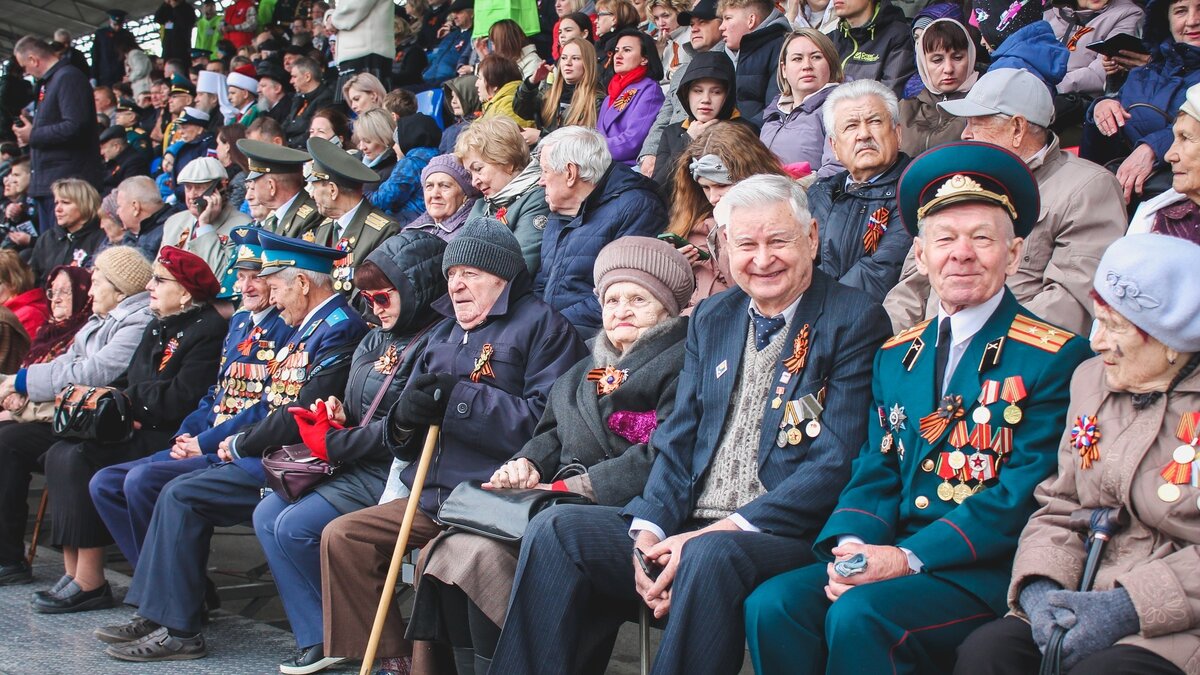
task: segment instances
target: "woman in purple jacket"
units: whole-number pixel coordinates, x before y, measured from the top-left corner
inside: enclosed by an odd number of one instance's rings
[[[626,29],[619,34],[613,57],[614,75],[608,85],[608,94],[601,106],[597,128],[605,137],[613,160],[632,167],[664,100],[664,94],[658,83],[663,77],[663,69],[654,41],[648,35],[632,29]]]

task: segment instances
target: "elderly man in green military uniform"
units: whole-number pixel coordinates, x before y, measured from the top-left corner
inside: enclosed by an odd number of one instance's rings
[[[311,160],[307,153],[266,142],[249,139],[239,139],[236,146],[247,156],[249,168],[245,182],[246,198],[252,212],[265,209],[266,215],[257,221],[260,227],[281,236],[313,241],[311,234],[322,220],[313,200],[304,189],[303,166]]]
[[[348,296],[353,292],[353,268],[385,240],[399,232],[403,226],[369,203],[364,196],[364,185],[379,181],[378,175],[359,160],[331,142],[317,137],[310,137],[306,144],[313,161],[308,181],[313,187],[313,197],[320,212],[325,219],[315,232],[315,243],[347,252],[346,257],[336,262],[332,272],[334,288]]]
[[[941,300],[939,315],[889,339],[876,355],[873,381],[874,401],[867,443],[854,463],[851,478],[813,548],[823,562],[780,575],[760,586],[745,604],[748,642],[757,673],[812,673],[949,672],[957,645],[975,628],[1004,613],[1011,564],[1023,525],[1036,507],[1032,488],[1056,469],[1056,448],[1064,426],[1071,373],[1090,353],[1087,342],[1026,312],[1004,285],[1021,261],[1022,244],[1040,213],[1037,186],[1021,159],[1005,150],[981,143],[961,142],[941,146],[914,160],[900,180],[898,202],[904,224],[915,237],[916,259]]]

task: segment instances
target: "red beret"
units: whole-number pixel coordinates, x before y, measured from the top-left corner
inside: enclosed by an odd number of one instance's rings
[[[205,261],[200,257],[176,247],[167,245],[161,248],[157,262],[163,266],[192,296],[196,302],[207,302],[216,296],[220,290],[220,284]]]

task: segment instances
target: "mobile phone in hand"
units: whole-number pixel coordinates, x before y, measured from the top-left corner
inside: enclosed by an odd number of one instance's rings
[[[666,242],[672,245],[677,249],[690,245],[688,241],[682,237],[676,234],[667,232],[657,235],[657,238]],[[697,246],[700,261],[706,261],[710,259],[710,254]]]
[[[199,197],[193,200],[193,204],[201,213],[207,208],[208,204],[206,198],[215,193],[219,186],[219,181],[214,181]]]
[[[644,552],[639,548],[635,548],[633,555],[639,566],[647,577],[652,580],[656,580],[663,569],[651,563]]]

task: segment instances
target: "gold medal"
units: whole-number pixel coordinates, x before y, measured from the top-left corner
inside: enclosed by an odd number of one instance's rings
[[[1004,409],[1003,418],[1005,422],[1011,425],[1017,424],[1021,421],[1023,414],[1020,408],[1014,404],[1011,404]]]
[[[954,487],[947,481],[940,484],[937,488],[936,493],[939,499],[943,501],[950,501],[954,496]]]
[[[975,409],[972,414],[972,420],[977,424],[988,424],[991,419],[991,412],[987,407],[981,406]]]
[[[960,483],[953,488],[953,501],[958,504],[962,504],[965,500],[973,494],[971,487],[964,483]]]
[[[1176,484],[1166,483],[1159,487],[1157,491],[1157,494],[1160,500],[1167,503],[1172,503],[1178,500],[1181,496],[1181,489]]]
[[[821,426],[818,420],[815,419],[808,422],[805,428],[805,433],[811,438],[816,438],[821,432]]]
[[[797,445],[803,441],[803,435],[798,427],[793,427],[787,431],[787,440],[790,445]]]
[[[1185,444],[1177,447],[1173,452],[1173,458],[1176,463],[1183,464],[1191,463],[1196,457],[1196,451],[1193,446]]]

